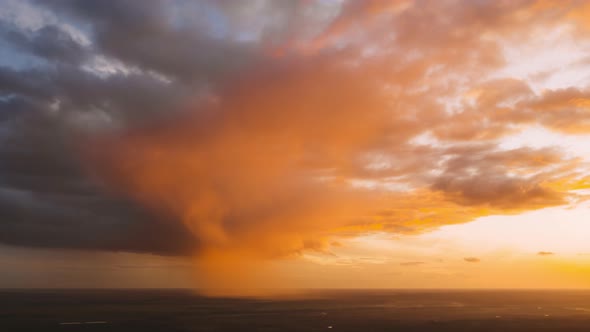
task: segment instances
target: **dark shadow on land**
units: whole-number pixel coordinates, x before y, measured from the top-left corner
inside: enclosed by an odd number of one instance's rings
[[[0,330],[9,332],[18,331],[119,331],[123,332],[146,331],[374,331],[587,331],[590,327],[590,290],[538,291],[488,290],[467,291],[459,290],[385,290],[309,291],[307,296],[276,298],[213,298],[201,296],[187,290],[0,290]]]

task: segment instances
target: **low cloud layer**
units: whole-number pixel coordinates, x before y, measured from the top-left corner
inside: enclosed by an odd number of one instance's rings
[[[408,262],[403,262],[399,264],[402,266],[410,267],[415,266],[419,266],[425,264],[425,262],[417,261],[412,261]]]
[[[587,46],[586,6],[574,0],[547,5],[531,1],[436,1],[423,6],[410,1],[258,1],[250,4],[226,1],[160,2],[54,0],[25,2],[5,1],[8,14],[0,16],[0,42],[5,48],[0,74],[0,242],[22,246],[144,252],[172,255],[193,255],[234,264],[238,257],[270,258],[297,255],[306,250],[326,251],[333,236],[350,237],[375,231],[414,234],[492,214],[511,214],[585,199],[575,190],[588,188],[586,161],[554,147],[525,146],[507,147],[503,138],[539,126],[563,135],[588,133],[589,88],[584,86],[537,90],[529,80],[502,73],[511,61],[504,49],[557,30]]]
[[[465,262],[470,263],[477,263],[481,262],[481,259],[476,257],[465,257],[464,260]]]

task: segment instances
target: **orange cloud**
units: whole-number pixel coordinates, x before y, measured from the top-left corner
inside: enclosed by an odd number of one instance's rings
[[[413,261],[409,262],[403,262],[399,264],[402,266],[417,266],[425,264],[425,262],[417,261]]]
[[[467,222],[484,215],[513,213],[566,203],[572,189],[584,178],[571,166],[579,163],[556,150],[527,148],[503,150],[493,141],[531,122],[565,131],[586,130],[581,120],[588,103],[584,93],[574,90],[549,92],[537,97],[525,83],[514,79],[490,80],[483,79],[504,65],[499,41],[481,36],[502,35],[514,30],[524,34],[538,28],[539,18],[522,14],[530,9],[528,1],[477,3],[469,2],[459,8],[442,1],[425,8],[385,1],[348,2],[339,15],[305,45],[308,49],[288,57],[275,57],[262,50],[259,61],[212,86],[213,97],[210,102],[189,101],[183,114],[94,140],[87,155],[88,169],[115,190],[160,213],[175,216],[189,228],[200,244],[196,257],[210,288],[232,285],[237,274],[254,269],[258,260],[293,255],[306,250],[322,251],[333,236],[352,236],[376,230],[397,233],[419,233],[444,225]],[[444,101],[467,94],[474,100],[460,102],[459,111],[452,111]],[[432,137],[432,143],[420,143],[419,137]],[[344,45],[336,46],[330,41],[342,38]],[[465,257],[466,262],[480,262],[476,257]]]
[[[465,257],[464,260],[465,262],[472,263],[478,263],[482,261],[479,258],[475,257]]]

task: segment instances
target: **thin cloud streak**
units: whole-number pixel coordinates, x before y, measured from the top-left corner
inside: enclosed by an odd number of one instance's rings
[[[477,263],[481,262],[481,259],[476,257],[465,257],[464,260],[465,262],[470,263]]]

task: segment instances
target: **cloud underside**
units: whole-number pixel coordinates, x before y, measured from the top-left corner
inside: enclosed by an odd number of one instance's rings
[[[147,252],[172,255],[225,255],[226,251],[270,258],[325,248],[330,238],[354,236],[374,231],[413,234],[491,214],[509,214],[564,204],[584,198],[574,190],[588,188],[587,167],[582,159],[565,154],[560,148],[504,147],[501,139],[536,126],[564,135],[589,133],[590,90],[583,86],[536,91],[528,80],[497,75],[509,62],[502,50],[507,43],[521,44],[537,35],[564,28],[568,37],[583,43],[588,37],[584,17],[590,11],[579,2],[539,3],[532,1],[437,1],[421,7],[409,1],[349,1],[329,3],[321,1],[260,1],[253,7],[241,2],[219,1],[178,2],[76,1],[39,1],[20,8],[20,20],[1,17],[0,40],[16,54],[27,54],[32,65],[3,64],[0,75],[0,243],[38,247]],[[27,23],[30,15],[38,18],[37,27]]]
[[[476,257],[465,257],[464,260],[465,262],[470,263],[477,263],[481,262],[481,259],[480,259]]]
[[[425,264],[425,262],[417,261],[411,261],[409,262],[404,262],[400,263],[400,266],[404,266],[408,267],[415,266],[419,266]]]

